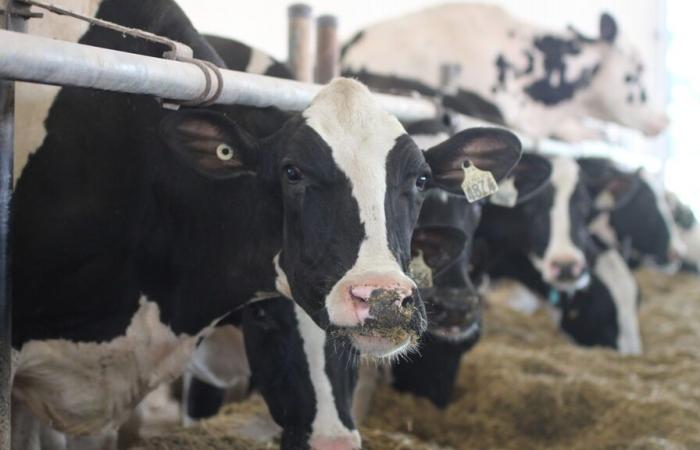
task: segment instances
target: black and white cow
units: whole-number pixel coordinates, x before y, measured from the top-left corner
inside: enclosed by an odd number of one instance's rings
[[[594,205],[589,229],[608,246],[619,248],[629,263],[637,264],[647,260],[656,266],[672,267],[677,265],[685,251],[685,246],[674,224],[673,213],[663,190],[657,181],[644,168],[634,171],[624,170],[608,159],[589,157],[576,160],[582,170],[582,178],[589,189]]]
[[[350,417],[354,380],[347,378],[357,376],[356,352],[349,350],[346,343],[326,334],[315,326],[302,310],[296,306],[296,322],[277,312],[290,308],[289,302],[267,300],[254,303],[244,309],[243,330],[255,387],[263,393],[275,420],[283,429],[284,445],[300,444],[298,439],[314,443],[332,442],[345,448],[356,448],[360,441]],[[432,193],[426,197],[412,240],[412,271],[425,302],[428,315],[428,332],[422,336],[419,354],[412,354],[408,361],[395,361],[394,385],[399,389],[426,396],[440,406],[445,406],[449,399],[457,372],[460,356],[477,342],[480,334],[480,302],[467,274],[472,235],[480,218],[480,204],[469,204],[463,197]],[[220,359],[240,344],[240,339],[231,327],[220,327],[200,345],[190,365],[193,374],[188,391],[185,413],[190,420],[213,416],[223,403],[224,393],[222,389],[249,373],[248,368]],[[429,147],[445,139],[454,132],[440,119],[410,124],[407,129],[420,147]],[[283,358],[270,358],[254,350],[262,346],[282,349]],[[309,345],[322,346],[316,351],[309,351]],[[340,349],[339,354],[329,353],[328,348]],[[323,364],[318,363],[318,355],[324,355]]]
[[[555,32],[517,20],[500,7],[474,3],[454,3],[441,5],[375,24],[360,32],[345,45],[342,61],[342,73],[369,80],[400,78],[410,80],[414,86],[435,89],[440,88],[440,66],[446,63],[462,65],[456,92],[447,97],[458,110],[461,97],[475,94],[497,106],[506,124],[536,138],[553,136],[571,141],[600,137],[599,133],[586,125],[584,119],[588,117],[615,122],[641,131],[648,135],[656,135],[664,129],[667,123],[666,115],[650,106],[647,88],[643,80],[644,66],[636,50],[619,35],[617,23],[608,13],[601,16],[599,37],[587,37],[570,27],[566,31]]]
[[[180,374],[199,340],[233,310],[263,292],[276,291],[296,301],[320,327],[335,336],[346,336],[358,351],[381,358],[410,350],[427,326],[423,304],[413,281],[407,274],[410,257],[410,240],[425,189],[440,188],[460,193],[465,164],[490,172],[498,181],[507,175],[520,156],[519,140],[509,132],[495,129],[469,129],[426,151],[420,151],[397,120],[380,108],[363,84],[340,78],[321,90],[308,108],[299,114],[237,106],[164,111],[153,98],[64,87],[54,101],[46,125],[47,135],[18,180],[12,211],[14,312],[13,346],[17,351],[12,395],[40,419],[67,434],[82,435],[113,430],[148,391]],[[175,4],[169,1],[103,0],[96,16],[174,38],[194,47],[196,56],[220,61]],[[81,38],[82,43],[157,56],[163,49],[94,27]]]
[[[579,174],[579,167],[573,159],[564,157],[551,158],[552,174],[550,183],[538,193],[510,208],[492,204],[485,206],[482,222],[476,234],[485,242],[488,255],[485,271],[492,276],[514,278],[548,300],[560,314],[558,320],[561,327],[579,344],[609,346],[623,353],[636,354],[642,352],[637,316],[638,289],[635,279],[616,248],[607,247],[593,238],[587,230],[587,221],[592,208],[592,202]],[[526,155],[518,166],[522,168],[514,172],[513,179],[517,191],[518,179],[529,177],[527,167],[531,164],[540,164],[546,160],[535,155]]]
[[[557,157],[547,160],[535,155],[527,155],[518,166],[517,171],[511,179],[516,189],[528,179],[531,165],[551,164],[551,180],[537,194],[526,199],[522,197],[518,199],[518,204],[511,208],[490,204],[485,207],[482,223],[478,232],[479,237],[492,242],[502,242],[504,249],[516,252],[528,259],[537,270],[543,282],[560,290],[572,291],[586,287],[590,279],[589,269],[586,256],[589,240],[586,222],[590,212],[591,204],[586,188],[579,180],[579,167],[573,159],[565,157]]]

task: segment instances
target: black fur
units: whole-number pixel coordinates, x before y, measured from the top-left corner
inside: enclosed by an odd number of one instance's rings
[[[226,67],[233,70],[246,71],[250,63],[252,52],[257,51],[245,44],[234,40],[217,36],[204,34],[204,37],[207,41],[216,51],[220,55],[224,62]],[[261,74],[274,77],[288,79],[293,79],[293,75],[288,67],[284,64],[276,60],[272,59],[272,64]]]

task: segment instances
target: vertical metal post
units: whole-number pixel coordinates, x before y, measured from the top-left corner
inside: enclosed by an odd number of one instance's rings
[[[288,64],[296,80],[304,82],[313,82],[313,77],[312,26],[311,23],[312,10],[310,6],[302,3],[289,6],[288,11],[288,46]]]
[[[323,15],[317,18],[316,49],[316,59],[315,82],[321,84],[326,84],[339,74],[339,60],[338,21],[336,17],[332,15]]]
[[[14,81],[0,80],[0,450],[10,450],[11,440],[11,335],[11,297],[9,249],[9,211],[13,180],[14,111]],[[4,13],[2,17],[2,28],[14,31],[26,31],[26,21],[22,14],[28,13],[29,9],[26,5],[21,5],[11,0],[0,0]]]
[[[442,95],[449,95],[454,94],[458,91],[458,86],[457,82],[461,73],[461,65],[450,63],[440,65],[440,90]]]

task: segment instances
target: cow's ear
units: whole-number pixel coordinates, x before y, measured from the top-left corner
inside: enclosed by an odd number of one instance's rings
[[[425,157],[432,171],[431,187],[438,187],[456,193],[464,192],[470,201],[474,201],[496,190],[486,184],[492,185],[501,181],[507,176],[519,160],[522,152],[520,140],[512,133],[506,130],[497,128],[471,128],[458,133],[439,144],[425,151]],[[470,196],[468,192],[470,182],[474,188],[474,195]]]
[[[508,177],[500,183],[498,192],[489,198],[490,203],[500,206],[511,207],[524,203],[536,196],[546,188],[550,182],[552,171],[552,165],[549,160],[541,156],[529,153],[525,153]]]
[[[599,25],[600,29],[600,36],[601,40],[609,43],[613,43],[616,39],[618,31],[617,23],[613,16],[608,13],[603,13],[601,16]]]
[[[628,204],[634,197],[638,191],[641,185],[641,178],[639,172],[628,173],[618,172],[607,179],[605,186],[594,199],[594,207],[599,211],[610,211],[618,209]]]
[[[581,158],[577,161],[581,169],[581,179],[594,200],[595,209],[602,212],[615,210],[624,206],[634,197],[641,185],[641,176],[639,172],[625,172],[615,168],[610,160],[599,158]]]
[[[453,227],[438,225],[416,227],[412,236],[411,246],[412,256],[422,255],[425,262],[433,271],[441,269],[459,257],[463,250],[467,240],[466,234],[460,229]]]
[[[160,125],[160,134],[170,150],[185,164],[205,176],[212,179],[228,179],[244,173],[251,173],[256,171],[258,163],[258,145],[255,139],[222,113],[203,109],[184,109],[170,114],[163,119]]]

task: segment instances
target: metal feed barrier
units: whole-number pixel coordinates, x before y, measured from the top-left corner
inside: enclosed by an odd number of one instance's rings
[[[164,100],[164,106],[193,103],[200,104],[239,104],[251,106],[274,106],[287,110],[303,110],[322,86],[310,83],[315,72],[317,82],[325,83],[338,73],[338,55],[337,22],[333,16],[323,16],[318,20],[317,45],[318,63],[314,70],[314,53],[311,49],[311,9],[304,5],[293,5],[289,8],[290,40],[289,62],[299,82],[217,68],[191,58],[191,49],[172,42],[171,53],[180,53],[181,58],[158,58],[94,47],[24,34],[27,20],[42,15],[30,12],[28,3],[20,0],[0,0],[0,141],[0,450],[10,450],[11,334],[11,293],[8,248],[9,205],[12,193],[14,121],[14,80],[62,86],[71,86],[154,96]],[[382,107],[402,120],[407,122],[435,117],[439,109],[429,100],[380,94],[373,94]],[[151,36],[152,40],[162,43],[168,39]],[[46,4],[44,9],[53,10]]]

